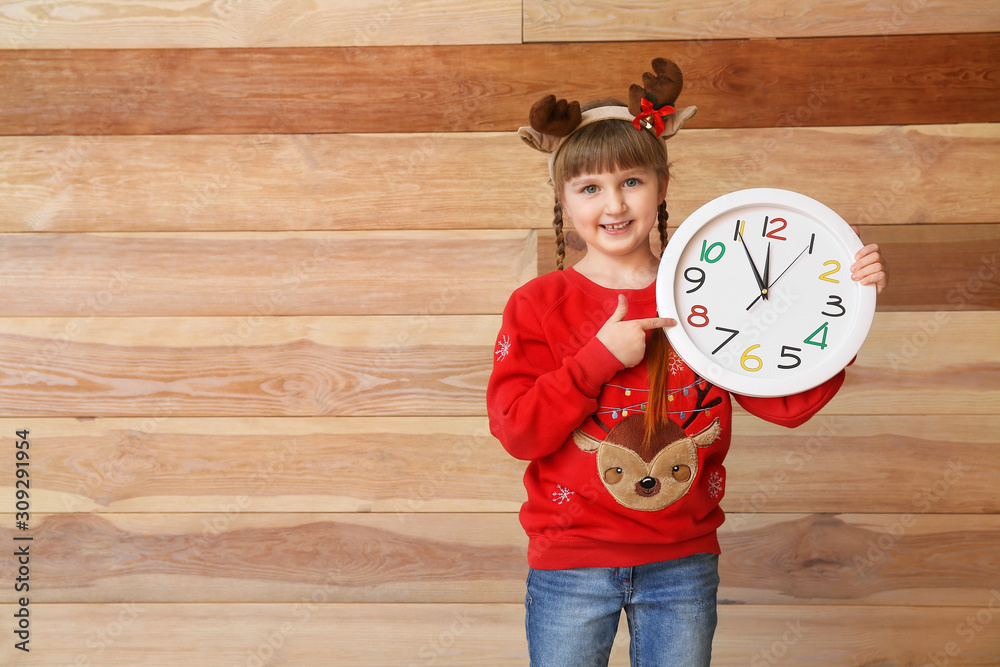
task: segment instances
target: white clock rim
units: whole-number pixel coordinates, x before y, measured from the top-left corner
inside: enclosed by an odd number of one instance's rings
[[[735,394],[759,397],[776,397],[792,395],[814,388],[833,377],[855,357],[868,336],[874,317],[877,291],[875,285],[859,286],[857,307],[853,325],[846,340],[836,348],[828,359],[790,378],[757,378],[728,371],[713,363],[689,337],[681,324],[673,293],[680,257],[687,245],[702,227],[734,209],[765,205],[784,208],[810,217],[824,225],[842,241],[852,255],[863,247],[863,243],[841,216],[821,202],[801,193],[777,188],[752,188],[727,193],[702,205],[683,221],[671,237],[661,257],[657,277],[656,297],[659,317],[675,319],[679,325],[663,328],[673,349],[687,365],[709,382]]]

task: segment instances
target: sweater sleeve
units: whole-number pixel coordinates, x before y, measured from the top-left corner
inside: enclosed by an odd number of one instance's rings
[[[491,431],[511,455],[522,460],[539,459],[556,451],[585,419],[597,409],[597,400],[602,388],[623,366],[595,336],[573,353],[562,358],[547,338],[541,319],[530,301],[515,292],[504,311],[503,322],[494,356],[494,365],[487,391],[487,407]]]
[[[841,370],[837,375],[820,385],[800,393],[783,397],[753,397],[737,395],[733,396],[739,405],[755,416],[778,425],[794,428],[804,423],[823,408],[837,393],[845,380],[845,370]]]

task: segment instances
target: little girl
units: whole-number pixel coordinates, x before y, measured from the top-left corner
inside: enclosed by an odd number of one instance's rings
[[[531,128],[521,128],[521,137],[549,155],[550,178],[554,186],[558,269],[564,259],[563,224],[569,221],[588,249],[575,266],[538,277],[515,291],[505,309],[487,394],[490,429],[511,455],[529,462],[524,478],[528,498],[519,515],[529,538],[525,628],[533,667],[581,667],[607,664],[622,609],[629,619],[631,665],[708,666],[717,619],[718,555],[725,470],[722,464],[730,444],[733,397],[748,413],[791,428],[808,420],[836,394],[844,379],[844,372],[812,390],[782,398],[736,397],[698,377],[670,349],[662,329],[677,323],[656,316],[655,283],[658,261],[648,240],[655,225],[662,245],[667,237],[665,198],[669,177],[665,143],[696,110],[672,107],[682,85],[680,71],[672,62],[658,58],[640,86],[631,86],[629,107],[610,101],[585,110],[549,95],[531,109]],[[858,251],[853,278],[883,288],[887,279],[877,245]],[[629,483],[628,493],[619,493],[630,468],[641,458],[643,470],[665,460],[661,472]]]

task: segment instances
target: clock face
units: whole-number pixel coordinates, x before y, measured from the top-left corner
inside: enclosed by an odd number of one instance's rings
[[[798,193],[775,189],[752,189],[729,193],[704,205],[683,222],[668,243],[660,264],[657,281],[657,300],[659,315],[675,319],[679,325],[666,329],[671,345],[683,360],[703,378],[734,393],[753,396],[784,396],[807,390],[831,378],[851,361],[868,335],[875,309],[875,285],[862,285],[851,279],[850,267],[863,243],[840,216],[819,202]]]

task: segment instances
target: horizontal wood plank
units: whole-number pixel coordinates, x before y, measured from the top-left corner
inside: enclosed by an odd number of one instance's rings
[[[155,5],[118,0],[84,0],[73,3],[74,12],[41,0],[28,0],[0,13],[0,49],[175,48],[348,46],[519,43],[521,39],[521,3],[513,0],[479,0],[473,4],[459,0],[432,0],[417,4],[392,0],[320,0],[304,5],[290,0],[262,3],[236,2],[208,3],[174,2],[168,12]]]
[[[685,89],[679,103],[701,108],[692,127],[775,127],[975,123],[1000,121],[1000,86],[996,84],[1000,34],[987,32],[967,35],[889,36],[769,40],[380,47],[353,48],[0,50],[0,134],[207,134],[510,131],[526,123],[529,106],[545,93],[584,100],[626,96],[629,83],[638,82],[653,56],[672,57],[685,71]],[[386,71],[406,85],[385,86]],[[597,61],[602,67],[579,67],[579,63]]]
[[[713,648],[713,664],[738,665],[805,664],[830,667],[857,665],[892,667],[924,666],[947,660],[948,665],[994,665],[1000,652],[1000,634],[993,631],[1000,599],[995,590],[981,590],[973,606],[952,608],[910,607],[849,607],[834,609],[819,607],[749,606],[720,606],[719,623]],[[975,620],[980,614],[993,622],[985,624]],[[626,659],[620,666],[629,665]]]
[[[77,232],[409,230],[550,228],[553,197],[543,155],[526,147],[512,132],[412,135],[77,137],[0,137],[0,232]],[[891,127],[686,130],[671,140],[672,182],[667,195],[672,224],[676,226],[703,203],[734,190],[755,187],[776,187],[801,192],[824,202],[852,223],[864,226],[923,223],[1000,223],[992,198],[1000,162],[1000,123]],[[551,268],[551,244],[544,244],[545,271]],[[469,251],[476,260],[485,249]]]
[[[1000,324],[1000,311],[957,312],[937,311],[918,313],[885,313],[877,316],[854,365],[849,369],[844,387],[823,411],[832,414],[944,414],[949,415],[996,414],[996,407],[1000,402],[1000,364],[992,351],[984,351],[981,341],[991,337],[990,330]],[[932,384],[937,389],[929,391]]]
[[[104,318],[0,318],[0,369],[7,379],[0,386],[0,413],[11,417],[216,416],[385,416],[484,415],[487,382],[500,321],[498,316],[435,316],[433,310],[419,317],[323,317],[275,318],[252,315],[239,318]],[[828,415],[991,415],[1000,399],[1000,348],[982,345],[1000,325],[1000,312],[879,313],[841,392],[823,409]]]
[[[433,134],[173,136],[86,136],[0,137],[0,231],[53,231],[64,232],[237,231],[475,229],[525,228],[538,225],[540,209],[551,205],[525,201],[545,193],[545,157],[525,146],[513,133],[441,133]]]
[[[34,602],[292,602],[306,598],[315,587],[326,588],[328,602],[515,602],[523,593],[527,540],[514,513],[389,514],[258,514],[250,506],[207,514],[69,514],[33,516],[31,533],[36,554],[31,560],[32,581],[45,582],[32,590]],[[720,598],[730,604],[894,604],[957,606],[977,604],[984,590],[1000,587],[995,557],[1000,545],[1000,515],[867,514],[863,515],[735,515],[728,517],[736,528],[721,531]],[[15,579],[13,562],[0,569],[8,581]],[[12,587],[1,594],[4,602],[17,601]],[[25,534],[2,527],[6,539]],[[13,526],[13,515],[5,515],[4,526]]]
[[[794,38],[798,37],[954,33],[1000,31],[1000,13],[997,6],[977,0],[943,0],[907,4],[851,0],[805,5],[789,0],[726,2],[717,1],[694,5],[677,0],[642,0],[624,5],[618,0],[527,0],[524,4],[524,41],[532,42],[606,41],[611,36],[617,40],[705,40],[735,38]]]
[[[485,417],[223,418],[174,418],[152,413],[143,417],[87,420],[30,417],[0,420],[0,434],[29,428],[32,447],[32,506],[35,512],[188,512],[214,514],[227,508],[253,513],[326,512],[425,513],[430,512],[516,512],[525,499],[521,478],[526,464],[510,457],[489,433]],[[822,414],[792,431],[742,413],[735,415],[723,509],[736,513],[787,512],[834,513],[895,512],[901,514],[1000,513],[1000,448],[995,447],[1000,418],[994,415],[943,418],[939,416],[878,416]],[[0,496],[14,496],[13,458],[0,464]],[[740,528],[741,522],[731,518],[725,530]]]
[[[278,660],[301,667],[327,667],[335,654],[339,664],[358,665],[467,667],[472,664],[506,667],[522,666],[527,662],[523,604],[323,604],[324,588],[317,587],[310,596],[294,603],[230,604],[41,604],[30,607],[34,625],[29,654],[16,650],[11,640],[0,645],[0,660],[12,667],[60,667],[70,664],[98,664],[108,667],[170,667],[199,664],[248,665]],[[998,602],[994,592],[983,591],[974,606],[937,609],[920,607],[845,607],[834,609],[795,606],[721,605],[713,650],[713,665],[773,664],[767,659],[831,667],[858,664],[898,667],[947,660],[949,666],[968,667],[994,664],[1000,649],[1000,633],[992,633]],[[629,665],[627,631],[623,618],[610,661],[611,667]],[[10,618],[18,607],[2,604],[0,614]]]
[[[525,464],[510,457],[489,433],[485,417],[409,417],[182,419],[153,415],[128,419],[92,420],[36,419],[0,421],[0,432],[12,433],[28,424],[36,454],[31,464],[36,474],[32,506],[39,512],[218,512],[221,506],[256,512],[515,512],[524,496],[521,480]]]
[[[958,407],[951,416],[923,416],[841,415],[825,410],[805,424],[791,430],[771,425],[744,413],[734,416],[733,443],[727,458],[726,496],[722,506],[728,512],[752,513],[759,512],[896,512],[901,514],[1000,513],[1000,496],[995,492],[1000,484],[1000,470],[992,463],[999,455],[996,445],[997,415],[961,415]],[[730,522],[729,528],[739,527],[737,522]]]
[[[18,316],[244,316],[323,315],[476,314],[501,312],[509,293],[535,275],[537,263],[533,231],[402,231],[391,232],[345,232],[122,234],[0,234],[0,256],[6,258],[0,276],[8,290],[0,314]]]
[[[998,273],[997,259],[1000,254],[1000,224],[978,225],[925,225],[871,226],[861,230],[865,242],[877,242],[889,263],[891,289],[878,296],[880,310],[907,311],[936,310],[1000,310],[1000,277]]]
[[[998,279],[997,256],[1000,252],[1000,224],[965,225],[961,224],[933,224],[929,225],[866,225],[860,228],[864,242],[877,243],[889,266],[890,288],[879,295],[877,305],[878,311],[921,311],[1000,310],[1000,283]],[[549,229],[538,233],[538,272],[542,274],[554,270],[555,233]],[[586,245],[575,231],[567,229],[565,267],[572,266],[586,254]],[[651,246],[658,250],[658,232],[651,234]]]
[[[797,191],[823,202],[852,224],[864,226],[893,224],[936,223],[997,223],[997,215],[986,207],[986,193],[991,191],[1000,176],[995,157],[1000,153],[1000,126],[975,124],[954,126],[750,129],[737,132],[720,130],[684,133],[671,140],[671,156],[674,163],[667,198],[668,210],[678,225],[695,207],[731,191],[755,187],[775,187]],[[692,209],[684,205],[691,191],[698,192],[697,204]],[[956,172],[979,175],[964,184],[954,177]],[[703,172],[694,166],[700,155],[712,156],[705,163]]]
[[[0,413],[10,415],[72,414],[76,416],[130,415],[163,417],[189,415],[214,416],[417,415],[479,415],[484,413],[484,391],[492,365],[492,345],[500,325],[497,316],[437,316],[427,312],[424,316],[332,318],[246,316],[241,318],[94,318],[0,320],[0,348],[5,349],[0,366],[10,382],[0,389]]]

